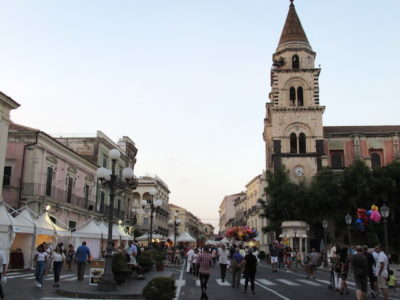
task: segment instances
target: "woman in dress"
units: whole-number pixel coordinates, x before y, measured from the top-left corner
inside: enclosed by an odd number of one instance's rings
[[[340,262],[339,284],[339,286],[340,294],[343,295],[344,293],[349,294],[349,291],[347,286],[347,282],[346,282],[349,270],[350,261],[348,257],[348,249],[347,247],[343,247],[340,252],[339,260]]]
[[[74,259],[75,253],[74,246],[71,244],[70,243],[67,251],[67,264],[68,270],[71,270],[72,267],[72,263]]]
[[[59,283],[62,266],[65,259],[65,256],[60,245],[58,245],[55,250],[53,254],[53,264],[54,278],[54,282],[53,287],[59,287]]]
[[[47,260],[47,254],[45,250],[43,245],[39,245],[37,249],[37,253],[35,254],[34,259],[36,266],[35,273],[35,277],[36,281],[35,286],[41,288],[43,283],[43,277]]]

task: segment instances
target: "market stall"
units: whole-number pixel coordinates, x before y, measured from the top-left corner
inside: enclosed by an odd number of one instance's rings
[[[15,224],[14,228],[16,235],[13,243],[11,247],[12,254],[10,256],[10,263],[11,261],[11,257],[12,255],[14,260],[18,262],[9,267],[18,268],[21,264],[22,260],[24,269],[28,269],[32,267],[33,257],[35,250],[35,238],[36,236],[35,221],[30,213],[28,209],[23,209],[14,219]],[[13,257],[16,256],[16,258]]]
[[[86,241],[86,244],[90,251],[93,259],[101,258],[101,254],[102,232],[97,224],[95,220],[91,219],[84,225],[76,231],[72,233],[73,240],[73,244],[75,249],[81,245],[83,241]]]
[[[9,257],[10,253],[10,249],[15,237],[14,224],[15,226],[14,218],[8,213],[7,209],[2,201],[0,203],[0,248],[4,253],[6,257]]]

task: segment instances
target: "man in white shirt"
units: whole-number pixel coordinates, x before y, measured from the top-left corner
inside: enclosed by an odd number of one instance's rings
[[[7,262],[6,257],[3,251],[1,249],[0,252],[0,282],[1,280],[1,276],[5,276],[6,275],[7,267]],[[2,291],[2,286],[0,283],[0,298],[2,299],[4,298],[3,289]]]
[[[381,289],[384,297],[384,300],[388,300],[389,298],[387,282],[388,274],[388,259],[386,255],[383,251],[381,246],[379,245],[375,247],[375,250],[378,254],[376,261],[375,274],[377,278],[377,284],[379,289]]]
[[[218,249],[218,254],[220,267],[221,273],[221,281],[224,282],[225,282],[226,269],[227,269],[229,254],[229,250],[227,249],[225,244],[222,244],[221,248]]]
[[[187,259],[187,268],[186,270],[189,275],[191,269],[193,257],[194,251],[194,249],[190,248],[187,253],[186,255]]]

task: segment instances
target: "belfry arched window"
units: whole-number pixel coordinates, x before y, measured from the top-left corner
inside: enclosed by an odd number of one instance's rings
[[[299,136],[299,153],[306,153],[306,137],[304,133],[300,133]]]
[[[379,154],[377,153],[372,153],[371,155],[371,159],[372,169],[375,169],[381,167],[381,158]]]
[[[298,87],[297,92],[297,94],[298,106],[302,106],[304,105],[303,96],[303,89],[302,87]]]
[[[291,87],[290,90],[290,105],[293,106],[295,105],[296,95],[296,91],[294,87]]]
[[[297,153],[297,137],[295,133],[291,133],[290,136],[290,153]]]
[[[299,57],[298,55],[293,55],[292,60],[292,68],[294,69],[298,69],[300,68],[300,64]]]

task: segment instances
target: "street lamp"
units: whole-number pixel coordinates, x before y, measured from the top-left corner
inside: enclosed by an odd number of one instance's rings
[[[350,230],[351,228],[352,218],[350,214],[348,212],[347,215],[345,217],[345,221],[347,225],[348,232],[348,236],[349,248],[350,253],[352,253],[351,248],[351,242],[352,244],[351,237],[351,230]]]
[[[170,219],[169,221],[169,225],[170,223],[174,228],[174,249],[176,249],[176,244],[177,232],[177,228],[181,222],[181,221],[178,217],[178,212],[175,212],[174,215],[174,219]]]
[[[102,281],[98,285],[98,290],[107,292],[116,290],[116,284],[113,279],[112,266],[112,260],[113,256],[112,251],[113,247],[112,234],[113,225],[114,199],[117,191],[121,191],[121,192],[134,189],[137,187],[138,182],[134,175],[132,168],[124,168],[122,172],[122,178],[118,178],[116,174],[116,163],[121,155],[118,149],[112,149],[108,152],[112,162],[112,168],[109,170],[103,167],[98,168],[96,172],[97,179],[99,179],[103,187],[108,188],[110,192],[110,199],[108,215],[108,231],[107,244],[105,258],[105,265],[104,272],[102,276]]]
[[[147,200],[143,199],[141,202],[142,207],[146,212],[150,212],[150,225],[149,244],[148,242],[149,246],[150,247],[152,240],[153,220],[154,211],[155,212],[157,212],[159,208],[163,205],[163,201],[159,199],[158,200],[154,200],[154,196],[155,196],[157,192],[155,188],[151,188],[149,192],[150,196],[151,194],[151,199]]]
[[[322,221],[322,226],[324,230],[324,265],[326,268],[327,264],[327,232],[328,222],[325,220]]]
[[[390,210],[388,206],[387,206],[385,202],[383,206],[381,206],[381,214],[384,220],[384,226],[385,244],[385,250],[387,256],[388,254],[388,243],[387,226],[387,220],[389,216],[389,212]]]

